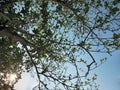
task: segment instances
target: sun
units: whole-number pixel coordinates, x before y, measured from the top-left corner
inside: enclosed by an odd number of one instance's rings
[[[4,82],[4,83],[8,85],[12,85],[15,84],[18,78],[17,74],[13,73],[8,73],[10,74],[6,73],[8,74],[0,73],[0,77],[4,77],[2,78],[1,78]]]
[[[9,77],[10,82],[11,81],[15,81],[17,77],[17,75],[15,74],[10,74]]]
[[[8,74],[6,82],[7,81],[9,84],[10,85],[14,84],[16,82],[17,76],[16,74]]]

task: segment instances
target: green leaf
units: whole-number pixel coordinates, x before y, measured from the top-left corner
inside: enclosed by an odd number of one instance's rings
[[[89,45],[88,43],[87,49],[91,49],[92,48],[90,43]]]
[[[120,34],[114,33],[113,35],[113,39],[115,39],[115,40],[120,38]]]
[[[117,7],[113,7],[115,8],[110,8],[110,12],[113,17],[119,10],[119,8]]]

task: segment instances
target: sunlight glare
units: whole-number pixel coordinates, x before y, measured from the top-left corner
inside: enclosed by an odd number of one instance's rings
[[[9,74],[8,73],[7,80],[9,84],[10,85],[14,84],[16,82],[17,76],[16,74]]]
[[[15,81],[17,77],[16,74],[10,74],[9,79],[11,81]]]

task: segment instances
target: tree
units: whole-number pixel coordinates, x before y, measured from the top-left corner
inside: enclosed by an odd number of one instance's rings
[[[38,78],[39,84],[33,89],[37,88],[47,90],[52,90],[50,89],[57,90],[84,90],[93,89],[98,90],[97,84],[93,82],[97,76],[96,74],[90,77],[90,71],[96,68],[102,64],[106,58],[101,58],[99,63],[94,57],[93,53],[107,53],[111,55],[113,51],[119,50],[120,46],[120,13],[119,0],[105,0],[107,1],[101,0],[2,0],[0,3],[0,52],[0,73],[16,73],[19,75],[25,70],[29,72],[31,70],[35,71]],[[70,67],[74,69],[73,73],[67,69],[71,68]],[[88,61],[83,55],[84,55],[90,58]],[[17,66],[16,70],[13,68]]]
[[[1,44],[0,49],[0,89],[5,90],[13,90],[12,87],[13,89],[13,84],[14,84],[16,83],[18,78],[20,78],[21,70],[21,69],[23,67],[19,66],[23,64],[22,61],[23,56],[22,58],[23,53],[21,49],[17,48],[14,48],[18,46],[14,45],[11,45],[11,42],[6,38],[1,37],[0,40],[0,46]],[[12,74],[16,74],[17,76],[16,80],[14,81],[9,80],[10,77],[8,77]],[[12,89],[9,89],[10,88]]]

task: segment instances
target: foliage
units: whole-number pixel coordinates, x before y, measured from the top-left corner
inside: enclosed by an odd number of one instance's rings
[[[40,90],[44,89],[49,90],[87,90],[92,89],[99,90],[95,82],[97,76],[96,74],[91,77],[91,75],[89,75],[90,71],[98,67],[102,63],[107,59],[105,58],[100,59],[101,63],[99,64],[94,57],[93,54],[100,53],[106,53],[110,54],[114,51],[119,50],[120,46],[120,7],[119,0],[60,0],[2,0],[0,3],[0,52],[0,73],[16,73],[19,75],[25,70],[29,72],[34,68],[35,71],[38,78],[39,84],[33,89],[38,88]],[[71,70],[68,69],[73,69],[73,73]],[[91,58],[89,59],[85,57]]]
[[[23,56],[21,55],[25,54],[21,51],[23,50],[18,47],[16,46],[18,45],[14,45],[12,44],[11,46],[11,41],[10,41],[5,37],[3,38],[2,36],[0,39],[0,89],[5,90],[12,90],[8,88],[13,88],[12,84],[15,84],[16,83],[18,78],[20,78],[20,75],[22,71],[21,72],[22,64],[23,64],[22,61]],[[10,74],[14,74],[14,72],[17,76],[16,81],[14,82],[9,81],[8,78],[9,78],[8,75]]]

